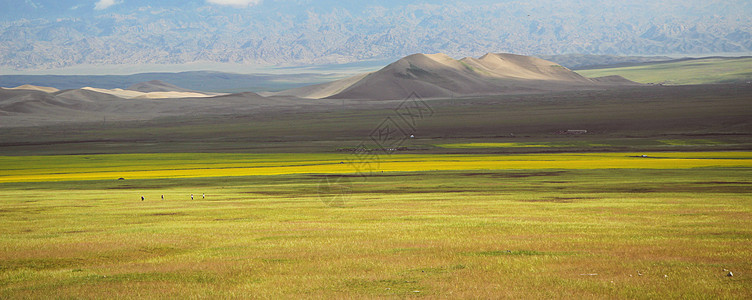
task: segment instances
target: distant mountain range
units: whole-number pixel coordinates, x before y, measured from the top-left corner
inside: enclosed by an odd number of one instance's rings
[[[108,2],[104,5],[72,0],[26,0],[0,2],[0,68],[22,70],[55,68],[83,64],[178,64],[194,62],[219,62],[260,65],[300,65],[350,62],[371,59],[395,59],[413,53],[444,53],[454,57],[465,55],[478,56],[490,51],[526,54],[553,55],[572,53],[622,55],[698,54],[752,51],[752,2],[745,0],[715,1],[615,1],[500,1],[468,0],[455,2],[422,1],[417,4],[401,1],[316,1],[294,0],[258,1],[257,5],[242,7],[212,5],[205,0],[167,1],[128,0]]]

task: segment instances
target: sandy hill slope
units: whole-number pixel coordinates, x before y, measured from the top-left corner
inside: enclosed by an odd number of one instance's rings
[[[280,96],[264,97],[252,92],[229,94],[211,97],[162,98],[158,99],[141,97],[127,99],[91,88],[66,90],[50,93],[29,89],[0,89],[0,128],[75,123],[101,123],[115,121],[149,120],[155,118],[180,116],[188,119],[198,116],[221,116],[241,114],[256,115],[267,115],[271,112],[285,112],[327,110],[340,100],[301,101],[301,98]],[[149,94],[172,92],[150,92]],[[143,92],[131,91],[137,93]]]
[[[68,115],[74,114],[99,111],[104,110],[118,101],[123,101],[124,99],[111,95],[82,89],[60,91],[53,93],[49,93],[36,90],[22,89],[15,90],[5,89],[0,91],[0,111],[5,115],[47,115],[56,117],[62,119],[66,119]]]
[[[217,93],[204,93],[183,88],[158,80],[135,84],[126,89],[115,88],[109,89],[86,87],[79,89],[65,90],[61,91],[55,88],[51,87],[36,86],[27,84],[12,88],[0,88],[4,91],[9,91],[13,90],[20,91],[35,91],[53,94],[69,100],[91,100],[90,97],[95,101],[110,98],[102,95],[112,96],[125,99],[158,99],[181,98],[201,98],[218,96],[223,94]]]
[[[589,80],[570,70],[555,63],[535,57],[510,54],[501,54],[489,53],[477,59],[473,58],[463,58],[461,61],[478,72],[485,75],[498,78],[509,78],[535,80],[543,80],[562,81],[582,83],[589,83]]]
[[[254,92],[242,92],[240,93],[225,94],[214,97],[217,99],[239,98],[258,100],[262,99],[266,99],[266,97],[260,95]]]
[[[42,91],[27,89],[0,89],[0,115],[8,115],[14,113],[35,113],[41,111],[49,111],[49,108],[61,106],[64,104],[56,99],[54,95]]]
[[[5,88],[3,89],[14,90],[31,90],[44,92],[49,93],[53,93],[59,91],[57,88],[52,87],[36,86],[27,84],[12,88]]]
[[[596,80],[584,77],[556,63],[533,57],[519,55],[490,53],[478,58],[464,58],[459,60],[440,54],[414,54],[401,59],[375,72],[328,83],[280,92],[276,94],[310,98],[361,99],[402,99],[414,92],[420,96],[430,98],[441,97],[464,96],[565,90],[620,85],[636,84],[630,81],[613,78],[605,80]]]
[[[142,92],[134,90],[117,88],[115,89],[105,89],[89,87],[85,87],[81,89],[107,94],[127,99],[154,99],[177,98],[202,98],[215,96],[215,94],[202,93],[198,92],[169,91]]]
[[[146,82],[138,83],[132,85],[127,88],[127,90],[137,91],[145,93],[156,92],[197,92],[192,90],[187,89],[159,80],[154,80]]]
[[[281,91],[282,92],[265,93],[266,96],[272,95],[281,96],[292,96],[304,98],[312,98],[316,99],[325,98],[339,93],[366,77],[372,73],[365,73],[354,76],[331,82],[307,86]]]

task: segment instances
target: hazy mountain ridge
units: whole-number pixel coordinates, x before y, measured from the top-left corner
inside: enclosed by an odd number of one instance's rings
[[[83,7],[61,11],[56,17],[31,13],[19,14],[27,18],[13,19],[6,14],[0,26],[0,65],[16,69],[51,68],[82,64],[121,64],[158,63],[174,64],[203,61],[255,64],[309,64],[340,63],[376,58],[395,58],[418,52],[434,53],[442,52],[451,56],[480,55],[488,51],[533,54],[587,53],[592,54],[646,54],[736,52],[752,52],[752,22],[748,17],[752,12],[752,4],[744,1],[713,2],[690,1],[679,4],[643,1],[622,2],[612,1],[586,2],[574,5],[567,2],[534,2],[508,1],[490,4],[486,1],[471,1],[447,4],[402,5],[393,1],[376,7],[370,2],[356,1],[343,8],[325,1],[312,9],[297,9],[298,1],[266,1],[259,5],[244,9],[229,9],[210,6],[202,1],[189,1],[183,6],[164,7],[144,1],[125,1],[106,10],[96,11]],[[21,7],[11,11],[25,10]]]

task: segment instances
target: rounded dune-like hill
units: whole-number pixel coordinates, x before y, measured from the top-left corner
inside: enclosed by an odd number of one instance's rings
[[[183,92],[196,93],[196,91],[179,87],[175,85],[159,80],[152,80],[152,81],[137,83],[130,86],[125,90],[137,91],[143,93],[160,92]]]
[[[28,90],[39,91],[47,93],[54,93],[60,90],[56,89],[58,88],[50,87],[38,86],[26,84],[17,87],[9,88],[5,88],[3,89],[14,90]]]
[[[501,78],[511,78],[533,80],[545,80],[566,81],[582,83],[589,83],[588,79],[558,64],[535,57],[504,53],[488,53],[478,59],[472,58],[463,58],[462,61],[474,67],[479,69],[481,74],[485,73],[492,77]]]
[[[456,96],[464,96],[535,92],[565,90],[631,84],[628,80],[601,79],[595,80],[584,77],[558,64],[535,57],[503,53],[489,53],[477,58],[465,58],[458,60],[442,53],[432,54],[422,54],[418,53],[402,58],[375,72],[360,75],[328,83],[289,90],[271,94],[311,98],[354,99],[374,100],[387,99],[404,99],[413,93],[426,98],[446,98]]]

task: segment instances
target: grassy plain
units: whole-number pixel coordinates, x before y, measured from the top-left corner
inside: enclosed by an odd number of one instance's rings
[[[388,117],[395,118],[400,101],[350,104],[330,111],[168,118],[145,121],[2,129],[0,137],[0,298],[473,298],[745,298],[752,294],[752,275],[751,112],[752,86],[730,85],[642,87],[610,91],[584,91],[537,95],[508,95],[478,98],[425,100],[434,113],[417,121],[413,139],[406,139],[394,155],[349,151],[363,142],[373,150],[373,130]],[[585,136],[556,134],[568,129],[587,129]]]
[[[252,169],[276,164],[299,167],[309,164],[340,167],[343,154],[170,154],[3,157],[3,173],[25,172],[26,180],[4,175],[0,197],[0,298],[105,298],[116,297],[139,298],[353,298],[393,297],[398,298],[547,298],[564,296],[582,298],[743,298],[752,293],[752,247],[751,153],[700,153],[651,153],[648,159],[622,153],[494,155],[395,155],[384,157],[380,166],[392,166],[385,173],[375,172],[366,177],[356,176],[351,164],[349,173],[321,174],[316,170],[289,169],[290,174],[216,177],[229,166]],[[205,169],[218,174],[199,178],[178,178],[169,174],[122,179],[82,180],[88,176],[67,178],[66,173],[111,174],[111,168],[135,171],[161,170],[180,173],[180,166],[196,171]],[[593,168],[592,162],[651,163],[649,168],[601,166]],[[438,163],[455,166],[449,170],[434,171]],[[498,161],[513,167],[490,170]],[[34,183],[36,176],[59,176]],[[725,268],[736,275],[727,278]]]
[[[595,69],[577,70],[576,72],[587,77],[598,77],[612,75],[619,75],[636,82],[645,83],[656,83],[681,85],[690,84],[706,84],[736,82],[748,82],[752,80],[752,57],[732,58],[717,57],[713,58],[694,59],[657,63],[649,63],[635,66]]]
[[[383,172],[449,171],[454,170],[572,169],[675,169],[725,167],[752,167],[752,152],[671,152],[649,153],[578,153],[497,155],[477,154],[429,154],[381,155],[375,152],[364,156],[353,154],[210,154],[190,153],[59,156],[0,156],[0,182],[26,182],[135,179],[229,177],[263,175],[318,174],[345,174],[354,173],[360,175]]]

